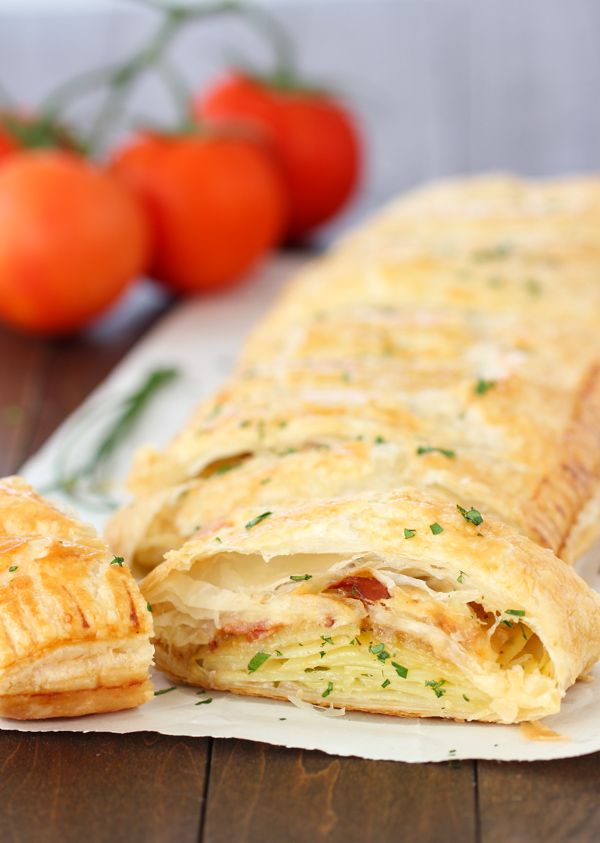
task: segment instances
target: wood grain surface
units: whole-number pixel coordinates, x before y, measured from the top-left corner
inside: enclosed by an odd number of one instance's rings
[[[600,839],[600,753],[579,759],[541,763],[456,762],[416,765],[336,757],[242,741],[166,737],[143,733],[129,735],[1,732],[0,737],[0,842],[7,843],[239,843],[466,843],[563,843],[594,843]],[[160,311],[159,307],[129,320],[120,320],[118,330],[101,332],[84,339],[53,343],[20,337],[0,329],[0,468],[3,473],[13,472],[110,370]]]

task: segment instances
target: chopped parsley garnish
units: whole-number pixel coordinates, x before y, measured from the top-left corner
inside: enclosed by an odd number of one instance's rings
[[[322,651],[319,651],[319,654],[322,659],[325,655],[326,654],[324,650],[320,650]]]
[[[464,583],[464,581],[465,573],[461,570],[460,572],[459,570],[459,575],[457,578],[457,582],[462,583],[460,584]]]
[[[391,684],[390,680],[386,678],[382,684],[381,685],[382,688],[385,688]]]
[[[513,252],[513,247],[507,243],[499,243],[499,244],[486,248],[477,250],[473,254],[474,260],[482,262],[502,260],[508,257]]]
[[[521,617],[525,616],[525,610],[510,609],[506,609],[508,610],[505,610],[505,614]]]
[[[197,701],[195,704],[195,705],[199,705],[208,704],[212,703],[213,700],[214,699],[209,697],[205,699]]]
[[[252,529],[255,526],[268,517],[273,513],[268,511],[255,517],[245,524],[245,528],[248,530]]]
[[[431,687],[437,697],[440,698],[444,695],[446,691],[442,686],[446,684],[446,680],[441,679],[436,681],[434,680],[428,680],[424,683],[426,687]]]
[[[328,644],[333,645],[334,643],[333,639],[331,637],[321,636],[321,640],[323,644]]]
[[[525,282],[525,287],[528,293],[533,296],[537,296],[541,295],[542,291],[542,286],[537,280],[533,279],[527,279]]]
[[[10,572],[14,572],[19,569],[17,565],[13,565],[8,568],[9,573]]]
[[[147,610],[151,613],[153,612],[153,608],[151,604],[148,601],[147,604]]]
[[[125,561],[123,557],[114,557],[112,561],[111,560],[110,565],[116,565],[120,567],[122,567]]]
[[[288,719],[285,717],[280,717],[279,720],[281,721],[285,721]]]
[[[250,660],[247,666],[248,673],[253,673],[258,669],[270,658],[270,654],[262,652],[257,652]]]
[[[304,673],[305,672],[326,671],[330,671],[330,667],[322,665],[318,665],[314,667],[309,667],[304,669]]]
[[[496,386],[496,380],[488,380],[481,378],[477,380],[477,381],[474,387],[474,392],[478,395],[483,395]]]
[[[350,645],[355,645],[362,646],[361,641],[357,638],[356,637],[352,639],[349,641]]]
[[[405,539],[409,539],[415,536],[416,532],[416,530],[414,529],[404,528],[404,537]]]
[[[385,444],[386,442],[385,438],[384,437],[379,435],[380,436],[375,437],[375,444]]]
[[[329,696],[333,690],[334,686],[332,682],[330,681],[327,686],[326,690],[323,692],[322,697],[325,698]]]
[[[233,462],[228,464],[224,464],[216,468],[213,473],[216,475],[221,475],[226,473],[239,466]]]
[[[483,523],[484,519],[479,511],[473,507],[468,510],[458,504],[457,505],[458,510],[465,520],[477,526]]]
[[[170,692],[176,689],[176,686],[172,686],[167,688],[156,691],[154,691],[154,696],[159,696]]]
[[[408,669],[401,665],[396,662],[392,661],[391,663],[395,670],[398,675],[402,678],[406,678],[408,674]]]
[[[500,624],[503,624],[510,628],[512,628],[513,624],[512,620],[504,619],[500,621]]]
[[[292,575],[290,576],[290,580],[297,582],[310,580],[313,576],[308,574],[304,574],[302,575]]]
[[[438,453],[448,458],[453,458],[456,456],[456,452],[454,450],[435,446],[418,446],[416,450],[417,455],[423,455],[431,453]]]
[[[468,702],[470,702],[470,701],[469,697],[465,694],[463,692],[463,699]]]
[[[454,755],[456,754],[457,750],[455,749],[449,749],[448,754],[453,756]]]
[[[274,652],[277,657],[282,657],[282,655],[283,655],[281,651],[276,649]]]
[[[432,534],[437,535],[443,532],[445,530],[444,529],[439,523],[435,522],[429,525],[430,529],[432,533]]]
[[[375,645],[371,644],[369,647],[369,652],[376,656],[380,661],[385,662],[390,656],[389,652],[385,651],[385,646],[382,642]]]
[[[214,540],[218,543],[222,543],[222,539],[221,538],[217,536]]]

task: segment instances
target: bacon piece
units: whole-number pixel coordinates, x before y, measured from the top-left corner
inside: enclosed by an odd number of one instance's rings
[[[329,587],[329,590],[341,591],[347,597],[361,600],[363,603],[368,602],[375,602],[384,599],[388,599],[390,595],[385,585],[375,578],[367,576],[348,576],[337,583]]]

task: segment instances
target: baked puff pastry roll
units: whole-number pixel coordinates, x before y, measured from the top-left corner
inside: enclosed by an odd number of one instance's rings
[[[153,695],[148,674],[153,652],[150,640],[152,633],[151,613],[123,559],[115,559],[93,530],[53,507],[20,478],[12,477],[0,481],[0,716],[19,719],[66,717],[131,708],[139,705]]]
[[[600,652],[600,597],[550,551],[473,508],[457,507],[433,495],[409,488],[392,492],[316,501],[274,511],[239,510],[217,530],[199,534],[147,576],[141,586],[154,611],[157,665],[175,680],[207,688],[392,715],[455,718],[507,723],[536,719],[557,712],[566,689],[596,661]]]

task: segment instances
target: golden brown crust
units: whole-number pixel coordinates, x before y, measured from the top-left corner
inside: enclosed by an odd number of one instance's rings
[[[55,693],[21,694],[0,696],[0,717],[21,720],[74,717],[97,713],[107,713],[137,707],[150,699],[153,694],[152,686],[148,679],[117,687],[101,687],[91,690],[68,691]]]
[[[116,709],[139,704],[146,692],[152,651],[149,641],[152,633],[151,615],[129,570],[122,564],[111,564],[113,557],[92,529],[51,505],[19,477],[0,480],[0,696],[3,711],[26,712],[29,698],[32,712],[47,710],[54,716],[68,716],[80,707],[83,713],[110,709],[112,693]]]
[[[554,464],[541,480],[527,506],[526,516],[529,529],[539,543],[554,550],[557,554],[563,556],[571,533],[584,506],[599,491],[600,477],[600,364],[596,364],[587,374],[576,396],[571,420],[558,446]]]

